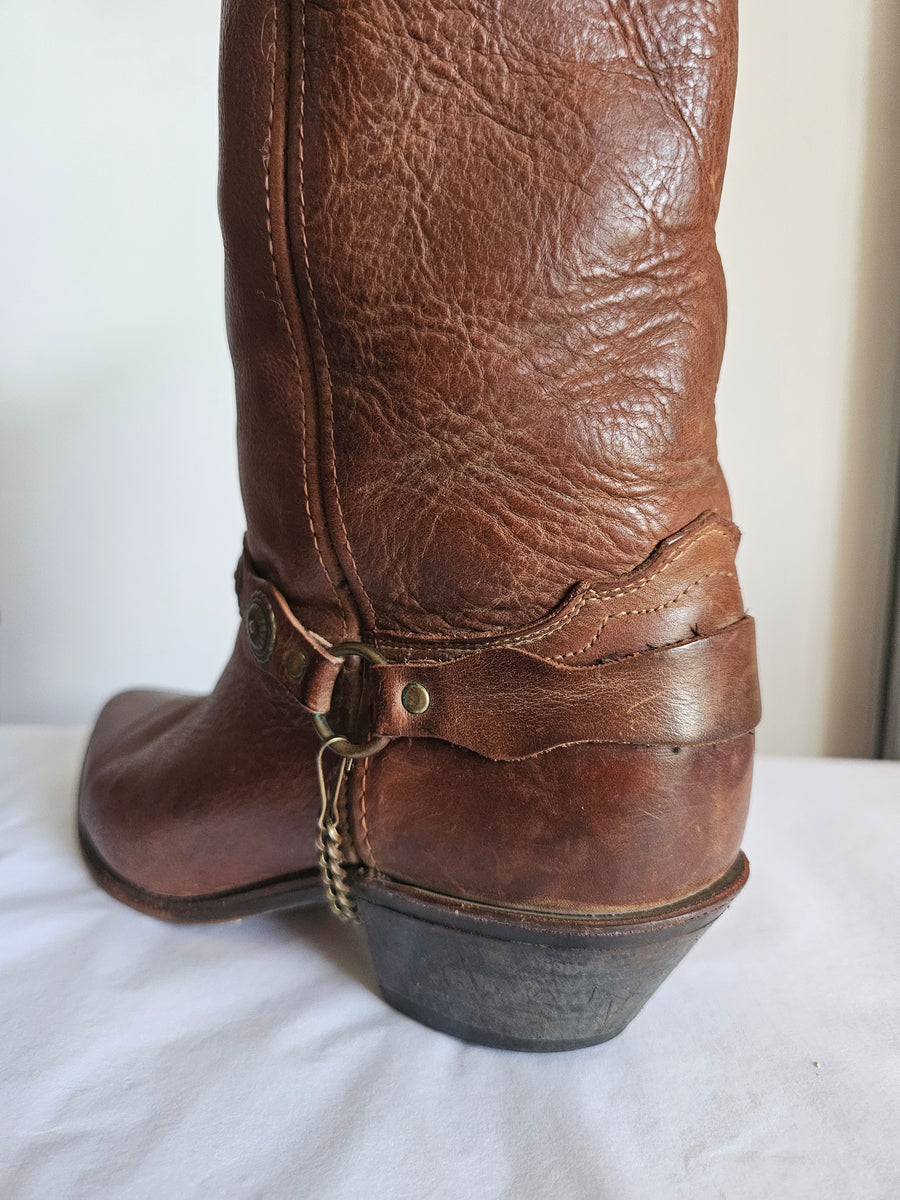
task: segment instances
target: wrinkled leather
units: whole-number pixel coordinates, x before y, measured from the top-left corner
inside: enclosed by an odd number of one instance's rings
[[[619,655],[709,634],[741,619],[744,610],[734,562],[740,535],[733,524],[707,512],[662,541],[647,560],[625,574],[584,581],[572,589],[559,605],[538,619],[497,633],[413,634],[409,631],[381,629],[374,635],[375,644],[387,657],[401,661],[439,659],[496,646],[528,646],[553,661],[583,664],[600,662],[610,654]]]
[[[296,158],[288,162],[292,254],[309,315],[323,423],[322,486],[335,548],[367,625],[419,631],[504,628],[543,614],[578,580],[629,571],[664,538],[707,509],[730,515],[716,456],[713,402],[725,334],[725,294],[714,231],[726,154],[735,70],[736,5],[728,0],[589,0],[576,4],[466,0],[328,0],[293,6],[295,59],[289,93]]]
[[[744,617],[734,566],[736,536],[716,455],[713,401],[726,327],[724,288],[714,235],[734,90],[736,6],[733,0],[586,0],[578,4],[466,0],[225,0],[222,29],[220,210],[225,248],[228,331],[236,378],[240,477],[247,516],[247,554],[258,576],[276,588],[313,642],[364,638],[397,664],[427,657],[438,663],[520,637],[546,661],[585,665],[691,639],[701,643]],[[726,870],[736,854],[747,806],[752,736],[703,747],[575,746],[504,764],[443,741],[403,737],[351,772],[347,809],[355,854],[372,868],[461,897],[569,911],[652,904],[696,890]],[[314,861],[314,733],[285,681],[265,676],[241,632],[232,662],[207,700],[128,694],[104,709],[88,753],[81,796],[81,826],[109,868],[148,891],[182,897],[229,890],[309,868]],[[723,669],[714,717],[727,723],[732,667]]]
[[[727,740],[754,729],[760,716],[753,618],[737,618],[738,597],[731,586],[724,589],[733,606],[720,611],[720,624],[708,633],[703,624],[716,612],[722,581],[735,581],[733,527],[708,514],[679,536],[663,543],[643,568],[609,586],[583,584],[541,621],[502,636],[449,641],[426,637],[404,643],[407,655],[401,662],[376,661],[366,669],[360,704],[366,709],[369,735],[384,738],[436,738],[496,760],[509,761],[582,742],[646,745],[694,745]],[[328,713],[343,661],[299,621],[276,586],[256,573],[245,552],[235,576],[247,643],[261,670],[309,713]],[[649,632],[659,639],[662,613],[667,613],[668,634],[663,645],[638,644],[626,650],[620,624],[613,635],[614,654],[603,657],[603,632],[612,622],[650,616]],[[410,712],[404,702],[406,688],[425,687],[429,703],[422,712]]]

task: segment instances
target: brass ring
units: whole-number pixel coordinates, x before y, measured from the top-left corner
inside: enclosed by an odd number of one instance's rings
[[[383,736],[372,738],[366,743],[356,744],[335,733],[328,722],[326,713],[312,713],[312,720],[315,728],[322,741],[331,743],[328,748],[341,757],[352,759],[362,759],[376,754],[386,747],[390,739]],[[343,658],[355,655],[374,665],[384,665],[387,660],[374,648],[363,643],[349,641],[336,644],[330,647],[329,653],[336,657]]]

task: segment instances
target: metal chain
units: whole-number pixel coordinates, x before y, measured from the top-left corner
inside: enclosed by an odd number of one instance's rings
[[[321,877],[329,906],[334,914],[342,921],[358,923],[357,909],[348,885],[342,852],[342,835],[340,829],[340,798],[347,775],[352,766],[352,759],[340,755],[335,776],[330,791],[325,779],[323,758],[325,753],[334,744],[346,740],[335,735],[322,743],[317,754],[317,772],[321,801],[316,839]]]
[[[321,877],[329,906],[334,914],[343,921],[358,923],[359,917],[349,886],[344,861],[340,806],[341,794],[348,774],[355,760],[374,756],[390,743],[387,737],[377,736],[358,744],[334,732],[329,724],[327,711],[312,713],[312,721],[321,741],[316,762],[321,801],[316,839]],[[375,648],[359,642],[342,642],[329,647],[330,655],[343,659],[355,656],[370,664],[383,665],[386,660]],[[323,763],[325,751],[329,749],[340,759],[330,791],[326,782]]]

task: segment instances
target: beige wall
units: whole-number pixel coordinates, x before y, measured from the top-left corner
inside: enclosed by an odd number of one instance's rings
[[[744,0],[741,12],[741,65],[731,153],[720,224],[720,243],[729,284],[730,325],[719,407],[720,445],[744,539],[740,558],[746,602],[758,620],[765,715],[758,742],[764,751],[864,755],[873,752],[887,599],[900,409],[900,105],[900,6],[893,0]]]
[[[237,622],[230,578],[243,530],[235,467],[230,371],[222,326],[221,255],[215,212],[215,149],[217,0],[161,0],[150,6],[91,0],[33,0],[7,8],[0,48],[0,122],[0,259],[4,264],[0,359],[0,720],[83,721],[112,689],[134,683],[206,688],[227,655]],[[731,323],[720,405],[721,446],[745,540],[741,559],[747,599],[759,622],[766,717],[759,743],[767,751],[868,753],[873,742],[897,428],[897,349],[900,342],[898,190],[900,8],[896,0],[743,0],[741,82],[720,233],[731,298]]]

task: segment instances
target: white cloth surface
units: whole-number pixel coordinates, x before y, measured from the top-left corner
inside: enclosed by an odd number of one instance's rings
[[[0,1195],[7,1200],[293,1200],[492,1200],[496,1198],[871,1200],[900,1196],[896,852],[900,827],[900,764],[817,760],[762,760],[745,845],[753,866],[750,884],[620,1038],[599,1047],[558,1055],[523,1055],[466,1045],[409,1021],[380,1001],[358,934],[321,911],[301,911],[218,926],[168,926],[116,903],[91,882],[78,854],[73,825],[74,791],[86,734],[82,730],[0,727]]]

